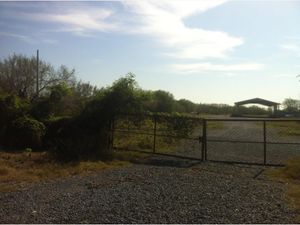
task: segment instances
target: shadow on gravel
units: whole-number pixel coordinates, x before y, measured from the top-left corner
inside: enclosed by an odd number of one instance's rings
[[[138,164],[139,164],[155,166],[168,167],[187,168],[197,165],[198,165],[203,162],[196,160],[186,160],[171,158],[162,157],[158,157],[152,156],[154,157],[151,157],[146,160],[140,161],[136,161],[133,163]]]

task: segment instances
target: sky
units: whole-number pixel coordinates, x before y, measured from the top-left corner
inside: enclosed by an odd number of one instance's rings
[[[184,98],[197,103],[219,103],[232,104],[237,101],[258,97],[281,103],[286,98],[300,99],[300,78],[296,78],[300,71],[300,1],[266,1],[180,0],[141,0],[137,1],[49,2],[0,2],[0,57],[1,61],[13,53],[34,56],[38,48],[42,59],[58,67],[62,64],[75,69],[77,78],[100,87],[109,85],[114,81],[129,72],[134,73],[141,88],[148,90],[164,90],[172,93],[176,99]]]

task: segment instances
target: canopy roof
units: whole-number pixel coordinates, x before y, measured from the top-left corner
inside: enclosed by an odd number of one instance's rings
[[[279,103],[278,103],[267,100],[259,98],[255,98],[247,100],[236,102],[235,101],[235,105],[240,106],[240,105],[251,104],[259,104],[267,106],[276,106],[281,104]]]

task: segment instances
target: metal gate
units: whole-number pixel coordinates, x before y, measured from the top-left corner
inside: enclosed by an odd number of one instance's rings
[[[280,119],[206,119],[205,122],[206,129],[205,160],[220,161],[269,165],[283,165],[286,160],[296,157],[300,157],[300,120]]]
[[[149,153],[173,156],[199,160],[204,160],[204,146],[202,141],[203,123],[203,119],[199,118],[169,115],[163,114],[157,114],[153,115],[122,115],[115,118],[113,129],[113,148],[120,150],[131,150]]]
[[[122,115],[115,119],[112,131],[113,135],[113,148],[121,150],[132,150],[155,154],[169,155],[179,157],[201,160],[254,164],[269,165],[282,165],[287,160],[294,157],[300,156],[300,120],[280,119],[207,119],[191,117],[177,116],[172,116],[164,114],[152,114],[150,115]]]

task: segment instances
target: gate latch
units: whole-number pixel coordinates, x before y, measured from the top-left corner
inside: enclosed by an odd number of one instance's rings
[[[203,136],[199,136],[198,141],[199,139],[199,143],[203,141]]]

